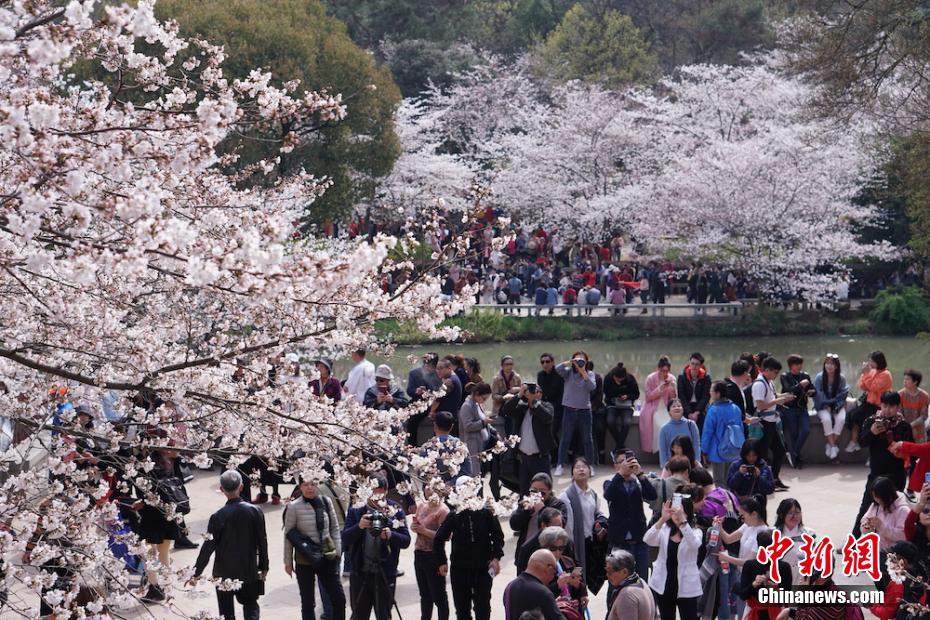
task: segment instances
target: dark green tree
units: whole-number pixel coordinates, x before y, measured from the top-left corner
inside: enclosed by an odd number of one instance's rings
[[[318,0],[163,0],[156,5],[160,16],[177,20],[184,35],[195,35],[224,46],[228,57],[225,68],[231,78],[245,77],[253,68],[260,67],[270,70],[277,83],[298,79],[303,90],[323,90],[342,94],[347,108],[347,117],[344,121],[327,125],[305,136],[292,152],[282,159],[277,172],[284,175],[301,167],[319,176],[329,177],[333,185],[308,208],[308,222],[343,221],[356,203],[363,202],[373,193],[377,178],[388,175],[400,150],[394,127],[393,115],[400,100],[400,94],[387,69],[378,66],[371,55],[354,44],[347,34],[345,25],[327,14],[325,6]],[[246,144],[233,137],[226,147],[242,147],[241,165],[246,165],[270,154],[260,141],[250,140]]]

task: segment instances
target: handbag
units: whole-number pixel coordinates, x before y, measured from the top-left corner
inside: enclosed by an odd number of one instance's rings
[[[194,477],[191,466],[188,462],[184,461],[180,461],[178,464],[178,471],[182,480],[186,483],[191,481]]]
[[[315,571],[322,567],[324,559],[321,545],[317,543],[309,537],[304,535],[296,528],[293,528],[286,533],[286,538],[311,566]]]
[[[487,424],[485,427],[488,433],[488,437],[485,441],[483,447],[483,451],[491,450],[499,443],[500,439],[499,433],[493,424]]]
[[[190,499],[187,493],[182,480],[176,476],[171,476],[158,481],[156,487],[158,494],[162,501],[174,505],[177,513],[184,514],[189,514],[191,510]]]

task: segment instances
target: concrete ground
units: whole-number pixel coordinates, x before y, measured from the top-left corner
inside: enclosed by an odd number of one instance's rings
[[[794,497],[802,504],[804,524],[816,531],[819,536],[829,535],[840,548],[850,530],[862,495],[866,469],[861,465],[839,465],[835,466],[809,466],[799,472],[786,467],[782,473],[782,480],[791,487],[790,491],[776,494],[769,502],[770,524],[774,522],[775,505],[785,497]],[[266,594],[260,601],[263,618],[300,618],[300,601],[296,582],[288,578],[283,569],[283,533],[281,527],[281,514],[283,507],[267,504],[263,506],[266,517],[271,568],[266,585]],[[197,541],[205,530],[210,514],[223,504],[223,498],[216,489],[218,473],[198,472],[196,478],[189,486],[193,509],[187,520]],[[413,571],[413,551],[409,549],[402,552],[400,568],[407,573],[398,580],[396,597],[403,620],[419,620],[418,594]],[[506,545],[501,574],[495,579],[492,594],[492,617],[496,620],[504,619],[502,600],[504,586],[516,576],[513,561],[516,539],[504,521]],[[193,615],[201,611],[217,612],[213,589],[207,584],[200,584],[194,592],[178,593],[173,604],[174,610],[182,615]],[[591,616],[593,620],[603,619],[606,612],[606,589],[602,589],[600,595],[591,597]],[[147,610],[139,609],[129,617],[172,618],[171,608],[152,606]],[[173,551],[171,561],[176,565],[193,565],[198,551]],[[602,466],[597,468],[594,488],[600,493],[604,482],[613,472]],[[556,479],[558,493],[569,483],[568,476]],[[868,579],[860,579],[856,582],[868,583]]]

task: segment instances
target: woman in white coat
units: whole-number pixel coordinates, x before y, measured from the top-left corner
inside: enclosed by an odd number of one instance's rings
[[[676,620],[676,606],[682,620],[698,620],[698,600],[702,594],[701,582],[697,560],[703,537],[701,531],[695,528],[693,503],[690,497],[681,497],[681,505],[673,508],[673,501],[668,501],[663,505],[660,519],[643,535],[643,542],[659,549],[648,582],[654,593],[661,620]]]

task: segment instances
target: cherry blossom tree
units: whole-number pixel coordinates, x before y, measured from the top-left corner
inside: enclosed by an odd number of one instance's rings
[[[22,563],[5,563],[5,584],[11,591],[7,609],[31,616],[37,592],[60,614],[75,606],[81,586],[95,588],[102,597],[77,610],[78,616],[132,603],[141,593],[131,590],[125,565],[110,548],[119,515],[113,495],[134,492],[148,504],[176,519],[176,506],[158,494],[151,476],[155,451],[171,449],[204,466],[219,454],[230,468],[257,454],[284,473],[331,477],[364,501],[370,494],[367,475],[387,462],[427,484],[440,484],[434,452],[406,449],[402,429],[407,416],[429,404],[375,414],[352,400],[337,403],[310,395],[306,380],[285,371],[282,353],[295,350],[307,360],[369,344],[391,351],[372,337],[373,322],[386,317],[411,321],[433,334],[453,338],[458,332],[436,326],[464,303],[439,301],[436,269],[469,249],[467,236],[437,251],[430,269],[389,261],[388,251],[415,240],[377,237],[369,244],[300,236],[295,229],[304,205],[327,186],[310,171],[243,189],[241,178],[222,175],[238,153],[217,154],[217,146],[227,135],[281,135],[281,154],[322,123],[338,122],[347,113],[338,95],[312,92],[296,97],[297,84],[276,85],[272,75],[257,68],[247,79],[229,81],[222,75],[223,50],[204,41],[180,38],[175,24],[156,21],[151,0],[120,6],[73,0],[65,4],[38,0],[0,6],[0,267],[0,371],[3,381],[0,407],[17,435],[2,455],[0,555],[26,554]],[[191,575],[188,568],[160,566],[136,537],[125,538],[130,551],[145,556],[170,598]],[[92,427],[78,426],[65,401],[97,408],[102,401],[115,412]],[[77,577],[67,586],[56,585],[54,572],[33,568],[58,564],[72,569]],[[442,223],[423,212],[407,229],[425,234]],[[276,162],[269,159],[242,172],[245,176],[270,172]],[[389,273],[398,285],[389,293],[380,284]],[[266,127],[287,127],[289,131],[254,131]],[[449,458],[454,471],[464,454]]]

